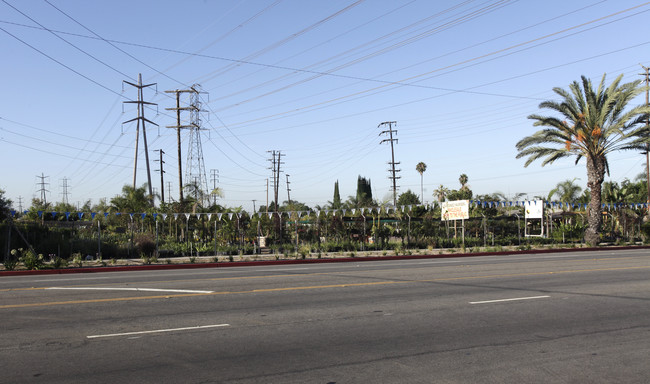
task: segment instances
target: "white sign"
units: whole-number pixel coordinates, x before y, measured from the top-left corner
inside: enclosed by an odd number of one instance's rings
[[[469,219],[469,200],[459,200],[457,201],[447,201],[441,203],[441,221],[456,220],[462,220]]]
[[[534,201],[526,201],[524,206],[525,210],[525,219],[543,219],[543,208],[544,204],[543,200],[536,200]]]

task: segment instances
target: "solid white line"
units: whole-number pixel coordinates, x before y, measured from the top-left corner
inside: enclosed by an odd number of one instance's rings
[[[491,300],[485,301],[469,302],[469,304],[482,304],[489,303],[506,302],[511,301],[526,300],[535,299],[548,298],[551,296],[536,296],[532,297],[527,297],[513,298],[505,299]]]
[[[144,331],[130,332],[113,334],[95,335],[91,335],[86,337],[90,339],[97,338],[102,338],[113,337],[126,336],[144,334],[160,333],[167,332],[183,331],[190,330],[204,329],[208,328],[225,327],[229,326],[229,324],[217,324],[213,325],[206,325],[202,326],[188,327],[169,329],[165,329]]]
[[[214,291],[194,290],[168,289],[142,288],[138,288],[102,287],[49,287],[45,289],[56,290],[98,290],[121,291],[134,291],[157,292],[161,292],[184,293],[204,293],[208,294],[210,293],[214,293]]]

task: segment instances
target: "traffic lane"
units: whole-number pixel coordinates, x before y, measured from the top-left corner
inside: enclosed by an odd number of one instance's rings
[[[82,381],[100,378],[100,382],[138,377],[140,382],[173,381],[302,382],[325,378],[331,381],[350,382],[394,382],[406,378],[428,382],[434,377],[460,378],[485,382],[484,377],[494,378],[493,382],[515,378],[534,377],[550,370],[566,375],[577,372],[569,369],[601,359],[606,360],[621,353],[615,364],[626,364],[620,377],[644,372],[639,360],[646,361],[647,341],[647,309],[640,311],[627,300],[616,300],[609,297],[589,297],[590,303],[578,295],[566,298],[475,306],[469,304],[469,297],[458,300],[456,307],[436,308],[437,299],[424,297],[406,303],[392,299],[378,302],[375,290],[356,288],[347,295],[331,292],[300,294],[301,305],[270,307],[258,312],[240,313],[241,323],[232,322],[228,328],[206,331],[113,338],[82,342],[51,342],[41,347],[54,352],[67,345],[72,356],[89,361],[94,370],[84,366],[74,368],[75,375]],[[327,295],[331,306],[324,312],[318,304],[310,305],[316,297]],[[51,382],[57,382],[57,367],[50,367],[39,372]],[[100,360],[109,357],[110,363],[97,366],[91,362]],[[38,355],[41,348],[33,348],[28,352]],[[514,368],[509,372],[498,372],[503,367]],[[460,362],[478,364],[467,367]],[[61,382],[65,382],[65,374],[61,372]],[[262,294],[248,295],[249,300]],[[288,296],[275,291],[273,295]]]
[[[71,286],[88,284],[143,283],[162,281],[182,281],[188,279],[202,278],[206,279],[217,278],[239,277],[243,275],[254,277],[259,276],[322,273],[346,271],[350,268],[350,263],[329,263],[325,264],[308,264],[277,266],[251,267],[216,268],[184,270],[136,271],[84,274],[80,274],[17,276],[8,276],[0,279],[0,289],[35,288],[57,285]],[[354,267],[369,271],[393,270],[397,268],[408,269],[418,269],[429,266],[452,267],[459,265],[493,265],[497,268],[508,268],[503,264],[538,263],[545,263],[549,261],[560,263],[566,262],[597,261],[628,259],[646,260],[650,253],[646,250],[605,250],[601,251],[577,252],[555,254],[536,254],[489,256],[433,259],[397,260],[374,261],[354,263]]]
[[[153,280],[149,278],[137,282],[136,277],[129,277],[129,282],[123,282],[120,276],[114,282],[107,281],[78,284],[33,288],[20,288],[0,289],[0,309],[20,306],[76,303],[95,300],[120,301],[182,297],[205,294],[244,293],[268,290],[294,290],[305,289],[338,288],[354,285],[395,285],[416,282],[431,282],[460,281],[492,277],[513,277],[522,276],[526,282],[529,277],[557,274],[572,274],[614,270],[629,271],[637,270],[646,274],[649,269],[650,258],[639,258],[622,257],[618,258],[567,260],[513,262],[493,264],[429,265],[405,268],[401,265],[387,265],[380,269],[366,269],[363,264],[347,265],[346,269],[328,272],[312,272],[288,273],[276,270],[274,274],[208,277],[204,274],[192,275],[183,275],[183,279]]]

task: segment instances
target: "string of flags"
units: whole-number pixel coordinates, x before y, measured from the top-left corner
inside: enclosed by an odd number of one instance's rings
[[[440,205],[436,202],[426,204],[397,206],[383,206],[364,208],[336,209],[329,209],[302,211],[264,212],[255,212],[251,214],[245,211],[238,212],[198,213],[130,213],[116,212],[112,213],[106,212],[73,212],[37,211],[39,218],[55,218],[65,216],[67,222],[71,218],[81,220],[89,217],[93,221],[97,216],[107,218],[111,215],[118,216],[126,215],[131,219],[151,217],[156,221],[159,217],[164,221],[169,217],[176,220],[181,219],[189,220],[193,216],[199,218],[206,216],[209,222],[214,216],[218,221],[226,217],[230,220],[234,217],[238,219],[245,215],[251,217],[255,216],[272,218],[274,215],[285,216],[289,218],[299,218],[314,214],[317,218],[322,215],[335,217],[350,214],[363,216],[384,213],[388,214],[396,212],[409,213],[415,208],[422,207],[426,209],[434,208]],[[539,200],[525,201],[490,201],[470,200],[468,205],[472,208],[495,208],[524,207],[541,204],[547,209],[586,210],[589,204],[581,203],[572,203],[552,202]],[[602,203],[601,208],[608,211],[626,209],[648,209],[648,203]],[[11,210],[10,213],[13,218],[19,213],[15,210]],[[26,215],[29,211],[25,210],[21,213]]]

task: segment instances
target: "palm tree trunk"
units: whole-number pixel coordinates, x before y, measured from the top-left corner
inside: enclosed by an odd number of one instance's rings
[[[423,191],[423,173],[419,173],[421,174],[421,195],[420,200],[421,198],[421,204],[424,204]]]
[[[601,198],[602,184],[604,180],[605,168],[605,162],[603,157],[597,158],[587,157],[587,170],[588,182],[587,184],[590,189],[590,199],[588,215],[588,227],[585,233],[585,239],[588,244],[595,247],[600,241],[600,231],[602,226],[601,203]]]

